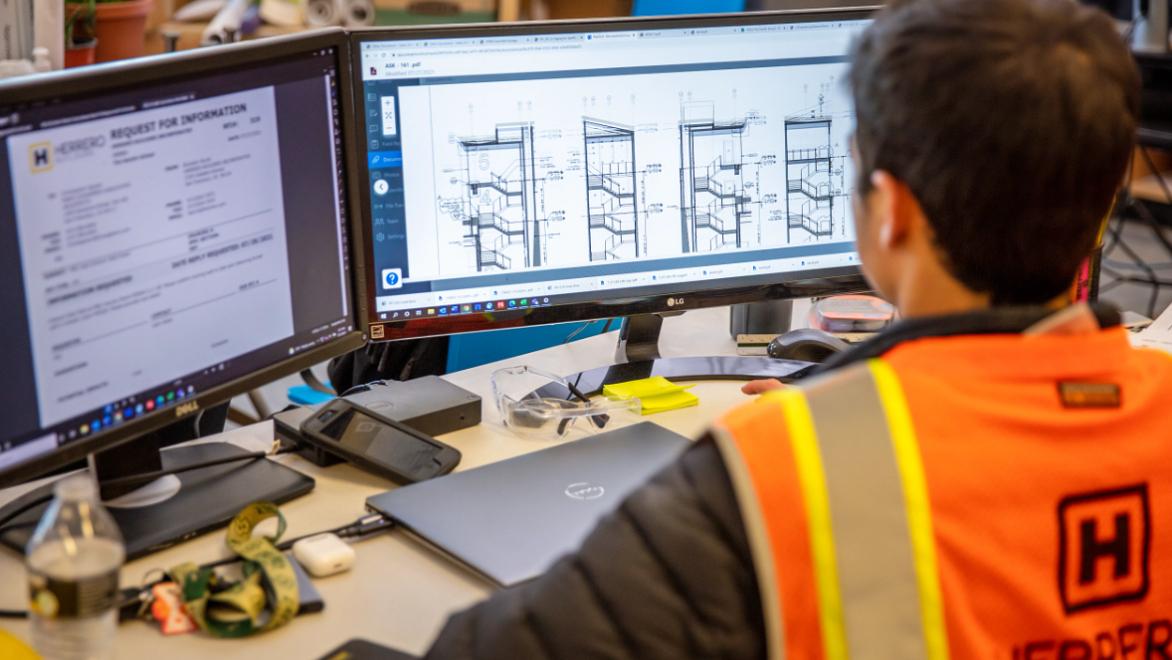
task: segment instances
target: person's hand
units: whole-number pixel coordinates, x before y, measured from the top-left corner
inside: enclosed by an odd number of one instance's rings
[[[787,386],[776,379],[760,379],[751,381],[741,387],[741,391],[746,394],[751,395],[760,394],[771,390],[780,389]]]

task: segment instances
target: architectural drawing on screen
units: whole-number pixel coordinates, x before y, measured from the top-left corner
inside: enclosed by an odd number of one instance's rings
[[[837,79],[841,65],[826,65],[495,82],[410,87],[401,92],[401,117],[414,116],[420,128],[403,136],[404,182],[407,232],[412,254],[413,271],[454,278],[471,274],[670,258],[729,250],[761,250],[816,243],[844,242],[852,239],[846,190],[850,103]]]
[[[745,192],[744,140],[749,124],[744,120],[717,121],[714,117],[713,105],[709,103],[689,103],[684,106],[679,127],[681,158],[681,181],[680,200],[683,252],[698,252],[745,246],[747,238],[743,230],[746,219],[754,215],[748,207],[752,200]]]
[[[465,228],[464,243],[474,249],[476,270],[509,270],[516,267],[536,267],[542,265],[542,245],[545,222],[537,216],[536,199],[537,185],[533,147],[533,127],[531,123],[497,124],[493,136],[460,139],[458,143],[466,163],[467,209],[462,221]]]
[[[845,235],[845,214],[848,202],[846,198],[844,180],[844,155],[835,153],[832,137],[832,117],[816,111],[789,117],[785,121],[787,243],[803,240],[816,240]]]
[[[595,261],[636,258],[640,256],[639,242],[640,220],[636,197],[637,191],[637,172],[635,166],[635,132],[630,126],[589,118],[583,118],[585,184],[587,199],[587,232],[590,260]]]

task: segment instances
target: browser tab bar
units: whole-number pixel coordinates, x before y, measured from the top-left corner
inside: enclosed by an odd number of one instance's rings
[[[419,78],[422,85],[431,82],[448,82],[448,78],[474,75],[496,76],[553,70],[603,69],[616,67],[677,65],[689,61],[699,64],[767,59],[809,58],[813,56],[840,57],[849,47],[850,40],[862,27],[863,21],[752,26],[729,26],[601,32],[564,33],[523,36],[441,38],[424,40],[391,40],[363,43],[363,80],[378,80]],[[782,40],[773,36],[787,31],[790,36]],[[591,54],[587,59],[578,54],[585,50]],[[486,58],[491,58],[492,68],[485,67]]]

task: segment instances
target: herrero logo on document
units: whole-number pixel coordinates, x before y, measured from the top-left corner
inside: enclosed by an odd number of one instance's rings
[[[52,144],[49,142],[40,142],[29,145],[29,159],[30,171],[33,173],[39,173],[53,170],[53,159]]]
[[[32,173],[41,173],[51,171],[57,162],[69,162],[89,158],[97,153],[106,146],[106,139],[104,135],[91,135],[54,144],[48,141],[34,143],[29,146],[29,165]]]

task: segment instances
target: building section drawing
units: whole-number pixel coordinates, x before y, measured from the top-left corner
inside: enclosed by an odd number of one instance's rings
[[[846,192],[845,177],[846,153],[835,140],[834,118],[825,111],[825,96],[820,96],[817,109],[786,117],[785,124],[786,189],[786,236],[788,242],[842,238],[847,235],[846,214],[849,203]]]
[[[509,270],[518,266],[533,267],[542,266],[542,246],[544,221],[536,216],[536,177],[533,150],[533,125],[528,123],[498,124],[492,136],[460,139],[459,145],[466,162],[467,209],[463,220],[466,244],[475,249],[476,271]]]
[[[733,250],[761,250],[813,243],[849,242],[853,238],[845,182],[849,176],[850,101],[839,79],[845,67],[839,63],[720,70],[475,82],[402,87],[398,101],[402,130],[403,187],[411,278],[459,278],[472,274],[541,268],[557,269],[628,260],[655,260]]]
[[[637,205],[638,175],[635,164],[635,132],[631,127],[595,119],[583,118],[585,184],[587,199],[587,233],[590,261],[598,261],[636,258],[640,256],[639,241],[639,211]]]
[[[679,128],[681,163],[680,172],[681,194],[680,200],[682,240],[685,252],[710,251],[728,247],[741,247],[747,243],[743,231],[745,220],[753,215],[748,206],[753,200],[745,194],[743,144],[748,125],[747,121],[715,121],[710,105],[704,110],[704,103],[685,106]]]

